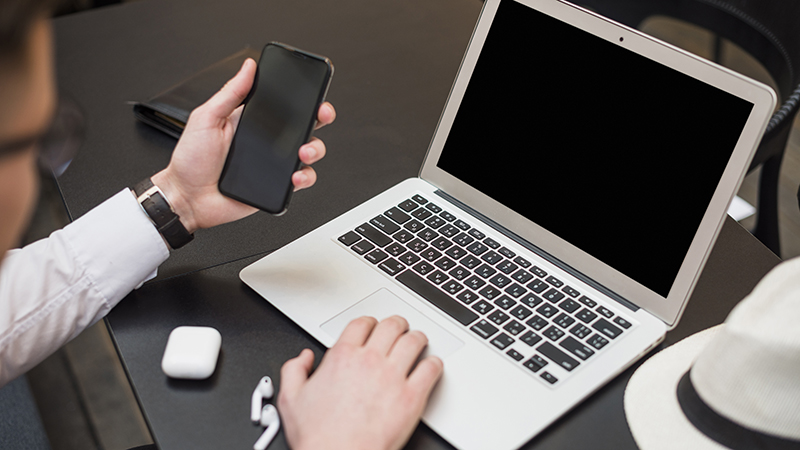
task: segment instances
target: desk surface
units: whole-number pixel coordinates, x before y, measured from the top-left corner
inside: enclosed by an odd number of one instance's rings
[[[145,99],[244,46],[258,47],[270,40],[283,41],[330,57],[337,67],[329,97],[340,113],[336,124],[318,133],[329,146],[329,156],[317,166],[321,178],[316,187],[295,197],[288,214],[277,219],[261,213],[239,222],[199,233],[194,243],[175,253],[161,268],[159,278],[129,296],[109,315],[108,324],[156,442],[164,449],[203,448],[249,448],[260,433],[246,418],[254,380],[268,373],[279,383],[279,367],[306,346],[321,356],[322,347],[237,279],[240,268],[398,182],[417,173],[480,9],[478,0],[403,1],[343,0],[322,3],[309,0],[163,0],[132,3],[61,18],[56,21],[57,64],[60,87],[81,101],[88,116],[88,139],[78,158],[58,182],[72,218],[80,216],[107,197],[165,166],[176,141],[135,121],[128,101]],[[732,307],[779,260],[737,224],[728,219],[680,326],[667,336],[667,343],[722,321]],[[631,368],[529,443],[529,448],[635,448],[622,411],[622,396]],[[160,372],[160,359],[169,332],[178,325],[210,325],[221,330],[224,345],[217,373],[209,380],[201,382],[170,381]],[[419,427],[408,446],[414,448],[447,448],[447,444],[423,425]],[[282,435],[271,448],[286,447]]]

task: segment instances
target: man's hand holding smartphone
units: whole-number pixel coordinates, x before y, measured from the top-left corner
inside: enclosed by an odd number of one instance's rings
[[[251,90],[256,73],[256,63],[251,59],[247,59],[237,74],[216,94],[192,112],[186,127],[174,151],[168,167],[152,177],[152,182],[162,190],[179,216],[182,223],[190,233],[200,228],[208,228],[240,219],[255,213],[257,209],[222,195],[218,188],[218,181],[243,109],[241,104]],[[292,174],[291,179],[295,190],[308,188],[316,182],[316,173],[311,166],[326,155],[326,147],[320,139],[312,138],[309,142],[299,148],[298,157],[305,166]],[[336,114],[332,104],[325,102],[319,108],[317,114],[317,129],[333,122]]]

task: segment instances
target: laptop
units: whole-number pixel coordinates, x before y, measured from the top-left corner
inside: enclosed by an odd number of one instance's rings
[[[516,449],[656,346],[678,322],[776,104],[775,94],[766,86],[569,3],[556,0],[486,0],[418,177],[406,180],[242,270],[240,279],[326,346],[332,346],[348,322],[365,314],[381,319],[397,313],[430,338],[426,352],[443,358],[445,369],[422,420],[455,447],[466,449]]]

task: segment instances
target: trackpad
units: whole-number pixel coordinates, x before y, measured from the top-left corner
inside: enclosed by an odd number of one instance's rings
[[[395,315],[403,316],[408,322],[411,330],[418,330],[423,332],[429,340],[428,346],[421,356],[436,355],[443,360],[464,345],[462,341],[452,335],[397,296],[386,289],[382,288],[334,317],[321,325],[321,329],[334,338],[338,338],[348,323],[357,317],[370,316],[380,320]]]

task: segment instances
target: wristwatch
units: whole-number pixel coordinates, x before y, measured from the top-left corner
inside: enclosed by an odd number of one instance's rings
[[[134,186],[133,190],[137,198],[139,204],[172,249],[177,249],[185,245],[195,237],[189,233],[180,221],[178,216],[174,211],[161,190],[153,184],[150,178],[146,178]]]

